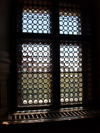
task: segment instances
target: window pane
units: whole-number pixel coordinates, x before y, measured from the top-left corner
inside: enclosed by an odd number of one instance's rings
[[[18,45],[18,59],[17,63],[18,71],[18,106],[26,106],[43,105],[47,105],[52,104],[52,47],[50,42],[44,42],[36,41],[27,43],[27,41],[23,43]]]
[[[61,73],[60,76],[60,101],[63,105],[65,103],[69,104],[82,103],[83,97],[83,88],[82,77],[82,73]]]
[[[59,14],[59,33],[62,34],[77,35],[81,35],[82,33],[81,19],[80,15],[81,16],[79,9],[78,11],[74,10],[67,10],[66,8],[64,9],[60,9]]]
[[[22,18],[22,32],[25,33],[44,33],[48,34],[46,33],[50,34],[51,32],[51,19],[50,21],[51,17],[51,13],[50,10],[48,10],[45,6],[44,8],[40,7],[39,8],[35,6],[36,7],[26,7],[26,5],[23,9]]]
[[[43,44],[40,42],[36,42],[38,43],[30,44],[32,43],[26,44],[22,44],[22,66],[21,71],[24,72],[51,72],[52,66],[51,60],[52,62],[51,53],[52,48],[51,50],[50,45],[46,44],[47,43]],[[20,70],[20,67],[19,68]]]
[[[23,74],[19,74],[18,85],[19,86],[18,89],[18,106],[29,106],[40,105],[51,104],[52,96],[52,74],[50,73],[21,73]]]
[[[73,45],[72,43],[65,43],[63,46],[63,43],[61,43],[60,48],[60,71],[63,72],[81,72],[82,70],[82,48],[81,43],[79,46],[76,44]]]
[[[83,86],[82,69],[82,48],[81,44],[77,45],[76,43],[72,44],[74,43],[69,43],[65,42],[67,43],[61,43],[60,48],[60,73],[61,71],[60,76],[60,100],[61,104],[75,104],[82,103],[83,99]]]

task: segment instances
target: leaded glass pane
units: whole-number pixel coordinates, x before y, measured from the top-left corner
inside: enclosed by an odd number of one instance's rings
[[[75,104],[82,103],[83,99],[83,86],[82,69],[82,46],[81,44],[77,45],[77,43],[73,43],[65,42],[66,43],[61,43],[60,48],[60,100],[61,104]]]
[[[77,35],[81,35],[82,33],[81,17],[81,14],[79,10],[75,10],[74,8],[74,10],[63,8],[65,9],[61,8],[60,7],[59,16],[59,33],[62,34]]]
[[[25,6],[23,9],[22,18],[22,32],[25,33],[43,33],[48,34],[46,33],[50,34],[51,32],[51,14],[50,10],[45,7],[44,8],[35,6],[33,8],[32,6],[30,7]]]
[[[77,104],[78,102],[81,103],[83,99],[83,88],[82,77],[82,73],[61,73],[60,76],[60,98],[61,96],[60,101],[62,103],[67,103],[72,104],[76,102]]]
[[[32,105],[30,106],[34,105],[45,104],[49,104],[51,103],[52,95],[52,74],[50,73],[44,73],[46,74],[41,73],[37,74],[39,73],[21,73],[23,74],[19,74],[19,80],[18,84],[20,88],[21,87],[18,91],[19,91],[19,96],[18,101],[19,105]]]
[[[78,47],[76,44],[74,45],[70,43],[70,44],[65,43],[67,44],[65,45],[61,44],[60,47],[60,71],[63,72],[72,72],[76,71],[74,72],[80,71],[81,73],[82,69],[82,50],[81,43]]]
[[[18,106],[28,106],[43,105],[47,105],[52,104],[52,67],[52,47],[51,43],[37,41],[29,42],[25,41],[27,42],[21,43],[23,44],[19,43],[18,48],[18,58],[17,62],[18,78]]]

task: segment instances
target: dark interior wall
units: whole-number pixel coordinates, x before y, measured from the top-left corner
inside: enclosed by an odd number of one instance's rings
[[[94,45],[94,49],[94,50],[98,50],[96,51],[97,55],[97,59],[94,60],[97,61],[97,77],[95,77],[98,83],[97,87],[98,85],[98,91],[99,105],[100,103],[100,0],[93,0],[95,8],[94,7],[95,11],[95,15],[96,19],[95,18],[96,24],[94,28],[96,29],[96,33],[94,34],[96,34],[95,38],[96,36],[96,41]],[[95,49],[96,46],[98,48]],[[95,89],[97,89],[96,87]]]
[[[11,0],[0,0],[0,50],[6,51],[9,52],[10,40],[10,14],[11,4]],[[12,20],[13,22],[13,19]]]
[[[10,83],[9,85],[10,81],[9,79],[10,73],[10,65],[11,67],[10,55],[9,50],[10,52],[10,18],[11,14],[10,16],[11,6],[11,0],[0,0],[0,118],[6,115],[10,108]]]

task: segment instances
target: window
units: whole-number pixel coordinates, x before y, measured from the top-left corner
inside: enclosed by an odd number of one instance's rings
[[[35,6],[33,8],[32,6],[30,7],[27,6],[23,8],[22,24],[23,25],[22,28],[22,32],[27,33],[27,32],[30,33],[51,33],[51,26],[50,15],[51,15],[49,10],[45,7],[46,8],[39,7],[39,8]]]
[[[75,11],[77,10],[73,9],[75,10],[66,9],[66,7],[64,11],[63,9],[64,8],[60,9],[59,14],[59,30],[60,34],[66,34],[73,35],[71,34],[76,35],[81,35],[82,32],[81,27],[81,20],[80,15],[81,17],[80,13],[80,10]]]
[[[84,104],[91,103],[92,99],[92,88],[91,55],[91,41],[89,37],[91,33],[87,8],[85,9],[83,8],[81,3],[71,3],[63,1],[59,2],[60,3],[49,1],[39,1],[25,0],[22,2],[21,0],[19,3],[17,22],[17,33],[18,37],[17,52],[17,83],[17,107],[48,107],[46,106],[54,107],[58,107],[63,106]]]

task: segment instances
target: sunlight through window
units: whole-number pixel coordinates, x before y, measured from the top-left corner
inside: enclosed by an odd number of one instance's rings
[[[35,7],[35,8],[30,9],[26,8],[25,10],[25,8],[23,9],[22,18],[22,32],[25,33],[43,33],[48,34],[46,33],[50,34],[51,32],[51,25],[50,16],[50,12],[47,8],[43,8],[43,9]]]
[[[82,51],[81,44],[79,45],[71,43],[61,43],[60,48],[60,100],[61,104],[69,104],[67,103],[73,104],[78,103],[82,103],[83,97],[83,90],[82,86],[83,88],[82,77]]]
[[[82,34],[81,19],[80,15],[80,11],[77,11],[73,10],[75,11],[65,9],[65,10],[60,9],[59,16],[59,30],[60,34],[64,34],[75,35],[81,35]]]
[[[28,105],[31,106],[39,104],[37,105],[42,105],[51,104],[52,102],[52,68],[51,47],[51,43],[47,44],[47,43],[36,42],[32,43],[31,42],[29,43],[24,43],[21,45],[19,45],[19,53],[22,53],[22,59],[20,55],[19,60],[22,62],[19,62],[18,67],[18,71],[19,75],[18,80],[19,80],[18,85],[18,105],[21,106],[26,106]]]

